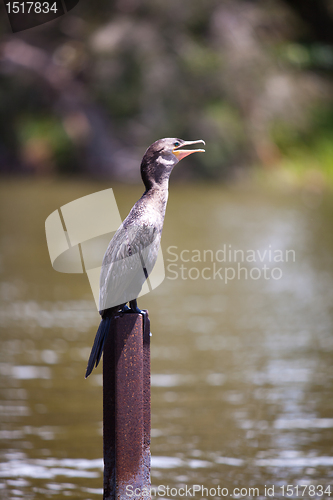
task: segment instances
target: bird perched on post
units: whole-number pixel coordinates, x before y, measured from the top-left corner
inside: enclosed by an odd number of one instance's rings
[[[94,342],[89,359],[85,377],[89,376],[95,366],[99,363],[112,319],[117,312],[135,312],[145,314],[137,307],[137,298],[157,259],[163,226],[168,195],[168,187],[169,177],[175,165],[182,159],[195,152],[204,152],[204,149],[180,149],[187,146],[200,143],[206,144],[203,140],[187,141],[175,138],[164,138],[153,143],[144,154],[141,164],[141,176],[145,187],[145,191],[142,196],[135,204],[128,215],[114,235],[110,242],[103,259],[100,281],[99,311],[102,317]]]

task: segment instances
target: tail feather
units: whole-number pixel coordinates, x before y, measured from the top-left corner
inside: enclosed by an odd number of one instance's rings
[[[103,351],[106,339],[109,331],[110,325],[110,318],[108,317],[103,319],[102,319],[96,334],[93,346],[90,355],[86,371],[85,378],[87,378],[91,373],[95,366],[97,367],[101,358]]]

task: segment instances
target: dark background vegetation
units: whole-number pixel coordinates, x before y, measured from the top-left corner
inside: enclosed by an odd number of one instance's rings
[[[81,0],[78,6],[66,15],[39,27],[12,34],[2,2],[0,8],[0,171],[8,173],[27,173],[36,175],[79,174],[133,181],[138,178],[138,163],[146,147],[160,137],[175,136],[187,139],[205,138],[208,153],[193,157],[191,169],[186,165],[176,174],[185,177],[223,179],[236,176],[255,164],[263,168],[282,168],[297,175],[307,173],[315,183],[330,181],[333,177],[333,2],[329,0],[144,0],[116,0],[102,1]]]

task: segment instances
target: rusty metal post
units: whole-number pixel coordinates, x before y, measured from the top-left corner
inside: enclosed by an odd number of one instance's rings
[[[127,313],[115,317],[111,324],[109,334],[104,348],[103,361],[103,430],[104,464],[104,500],[127,500],[131,497],[136,500],[150,500],[150,429],[151,425],[150,392],[150,325],[147,313],[143,336],[143,319],[141,314]]]

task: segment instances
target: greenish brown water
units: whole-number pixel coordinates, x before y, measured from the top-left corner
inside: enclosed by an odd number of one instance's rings
[[[333,371],[333,234],[332,227],[333,205],[331,198],[313,199],[305,194],[226,188],[218,186],[181,186],[172,184],[162,244],[167,269],[164,283],[140,301],[139,306],[149,309],[152,333],[152,484],[179,488],[196,484],[211,488],[228,488],[228,496],[236,498],[266,498],[264,487],[275,485],[274,498],[282,498],[282,485],[316,485],[316,496],[306,493],[303,498],[329,498],[328,492],[322,496],[317,485],[329,486],[333,476]],[[99,320],[86,275],[57,274],[51,267],[44,232],[45,218],[64,203],[112,186],[123,218],[141,193],[141,187],[79,182],[2,180],[0,188],[1,220],[0,233],[0,375],[0,497],[6,499],[59,499],[65,497],[85,500],[102,497],[102,392],[100,367],[85,381],[84,376],[87,359]],[[255,255],[255,262],[242,262],[238,280],[238,264],[228,250],[242,250],[245,256]],[[235,270],[235,278],[225,283],[225,267]],[[204,493],[198,492],[195,498],[214,498]],[[259,487],[259,496],[248,491],[251,487]],[[247,488],[237,496],[233,488]],[[298,498],[294,489],[289,498]]]

